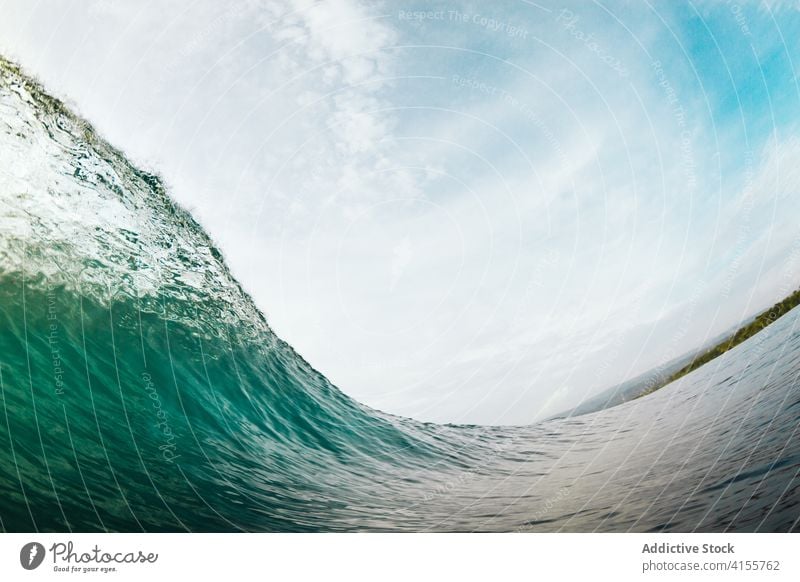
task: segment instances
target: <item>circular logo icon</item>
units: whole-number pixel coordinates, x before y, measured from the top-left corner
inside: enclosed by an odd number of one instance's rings
[[[45,549],[43,545],[37,542],[30,542],[23,546],[20,552],[20,562],[23,568],[27,570],[32,570],[41,565],[45,557]]]

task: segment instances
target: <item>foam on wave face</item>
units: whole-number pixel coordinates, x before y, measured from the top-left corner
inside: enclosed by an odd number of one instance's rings
[[[0,259],[5,273],[26,271],[28,279],[45,279],[105,300],[119,293],[140,299],[145,307],[158,308],[153,299],[163,292],[180,293],[186,301],[202,306],[212,301],[227,308],[216,314],[224,321],[246,322],[267,329],[262,316],[231,276],[215,246],[199,225],[170,199],[159,177],[137,169],[117,150],[102,140],[88,123],[75,116],[61,102],[45,94],[41,87],[9,62],[0,59],[0,107],[2,130],[0,157],[0,218],[5,228],[0,244]]]

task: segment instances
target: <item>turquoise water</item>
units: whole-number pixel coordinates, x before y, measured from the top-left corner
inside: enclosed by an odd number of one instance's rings
[[[10,531],[795,531],[800,513],[800,441],[796,433],[800,419],[800,329],[795,311],[714,362],[648,397],[590,415],[520,427],[442,426],[390,416],[358,404],[333,386],[279,338],[227,270],[220,253],[192,218],[172,203],[159,179],[137,169],[89,127],[9,64],[0,59],[0,191],[3,232],[0,241],[0,365],[2,396],[0,423],[0,529]]]

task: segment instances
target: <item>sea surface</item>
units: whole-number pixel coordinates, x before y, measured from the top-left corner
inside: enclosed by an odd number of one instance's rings
[[[273,333],[263,315],[230,274],[218,249],[191,216],[173,203],[159,178],[139,169],[15,67],[0,58],[0,506],[0,531],[37,531],[795,531],[800,529],[800,313],[796,310],[721,357],[651,395],[598,412],[521,427],[454,426],[422,423],[373,410],[347,397]]]

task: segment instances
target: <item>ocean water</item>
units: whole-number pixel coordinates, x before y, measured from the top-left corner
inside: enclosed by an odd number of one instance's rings
[[[264,317],[230,274],[218,250],[195,221],[171,201],[159,179],[140,170],[16,68],[0,59],[0,521],[0,531],[792,531],[800,529],[800,387],[800,314],[796,310],[720,358],[647,397],[587,415],[516,428],[425,424],[372,410],[348,398],[272,332]]]

